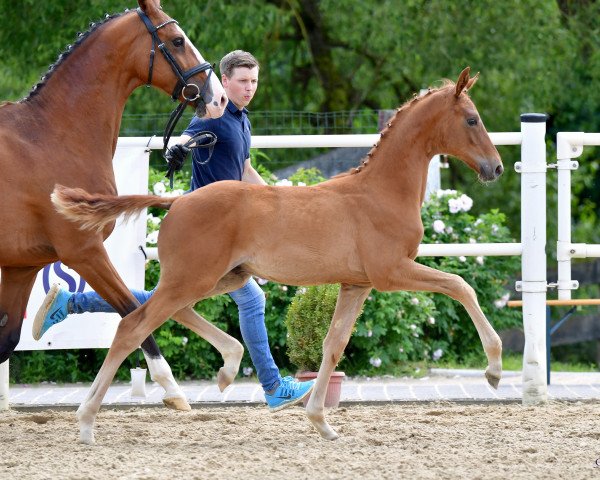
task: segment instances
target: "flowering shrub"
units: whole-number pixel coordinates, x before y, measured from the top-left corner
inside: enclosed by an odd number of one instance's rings
[[[495,209],[475,217],[469,213],[473,202],[468,196],[452,190],[440,190],[427,201],[422,210],[424,233],[423,243],[500,243],[513,241],[507,228],[505,215]],[[518,257],[465,257],[419,257],[418,262],[446,272],[458,274],[475,289],[481,308],[494,328],[498,330],[520,325],[520,312],[516,309],[505,308],[509,297],[508,283],[519,271],[520,261]],[[437,294],[432,297],[439,312],[435,323],[427,325],[424,332],[425,340],[436,357],[443,355],[458,360],[475,355],[483,357],[483,351],[475,328],[467,313],[459,303],[444,295]]]

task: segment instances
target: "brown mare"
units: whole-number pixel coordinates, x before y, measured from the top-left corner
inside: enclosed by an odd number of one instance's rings
[[[161,276],[158,288],[150,300],[122,320],[109,353],[78,413],[81,442],[93,443],[93,425],[103,397],[118,367],[139,342],[176,312],[200,299],[239,288],[252,275],[290,285],[342,284],[331,326],[324,342],[323,358],[314,391],[307,406],[308,417],[323,437],[333,440],[339,436],[324,419],[324,400],[328,381],[350,337],[354,323],[364,301],[373,287],[380,291],[419,290],[443,293],[457,300],[466,308],[479,334],[489,363],[486,374],[489,383],[496,388],[501,376],[501,341],[479,307],[474,291],[461,277],[431,269],[414,261],[423,233],[420,211],[424,196],[429,161],[434,154],[444,153],[459,157],[485,181],[495,180],[503,171],[501,160],[487,133],[475,107],[466,92],[476,81],[466,68],[455,84],[451,83],[415,99],[400,108],[361,167],[316,186],[295,188],[252,185],[240,182],[218,182],[176,199],[142,195],[117,197],[89,194],[81,190],[58,187],[53,195],[54,204],[62,214],[86,228],[101,229],[121,214],[131,215],[150,205],[171,209],[162,225],[158,242],[161,261]]]
[[[184,92],[198,115],[222,116],[227,99],[221,84],[181,28],[160,9],[159,0],[139,0],[139,9],[112,16],[95,25],[64,52],[27,97],[16,103],[4,102],[0,107],[0,185],[2,207],[0,211],[0,362],[7,360],[19,341],[23,318],[36,274],[44,265],[59,260],[75,270],[124,317],[139,305],[119,276],[102,244],[115,226],[110,222],[99,232],[83,232],[55,212],[50,201],[50,194],[57,183],[105,194],[117,194],[112,164],[125,102],[134,89],[151,80],[151,85],[181,100]],[[153,378],[165,388],[165,403],[175,408],[189,409],[187,402],[153,338],[140,339]],[[174,67],[157,47],[150,73],[150,51],[154,39],[161,41],[172,56]],[[200,319],[188,313],[184,320],[194,329],[206,328]],[[186,85],[178,83],[177,67]]]

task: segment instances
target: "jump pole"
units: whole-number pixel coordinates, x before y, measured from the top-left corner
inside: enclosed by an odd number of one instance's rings
[[[522,254],[522,280],[517,282],[516,289],[522,292],[523,304],[523,325],[525,336],[525,344],[523,357],[522,388],[522,403],[526,405],[543,403],[547,402],[546,323],[547,259],[545,250],[546,244],[546,173],[547,167],[545,138],[547,118],[546,114],[531,113],[521,115],[522,144],[521,149],[521,162],[515,164],[515,169],[521,173],[521,232]]]

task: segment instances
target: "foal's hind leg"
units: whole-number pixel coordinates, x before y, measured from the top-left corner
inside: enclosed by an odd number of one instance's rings
[[[243,356],[244,349],[241,343],[223,331],[213,325],[195,312],[190,306],[179,311],[171,317],[175,320],[190,329],[206,340],[217,349],[222,356],[225,364],[220,369],[217,376],[217,380],[220,391],[223,391],[226,387],[232,383],[236,376]]]
[[[331,325],[323,344],[323,359],[318,374],[315,386],[306,408],[307,416],[322,437],[331,440],[337,439],[338,435],[331,427],[325,419],[324,410],[324,405],[328,383],[331,375],[338,363],[351,335],[352,329],[363,304],[372,287],[362,287],[346,285],[342,285],[340,291]]]
[[[490,385],[497,389],[502,373],[502,345],[501,340],[485,316],[480,307],[474,289],[458,275],[451,274],[434,269],[407,259],[398,267],[395,275],[391,278],[388,290],[428,291],[445,294],[461,303],[467,311],[475,326],[481,340],[488,362],[488,366],[485,375]]]

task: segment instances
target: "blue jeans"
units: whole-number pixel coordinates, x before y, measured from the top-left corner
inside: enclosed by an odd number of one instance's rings
[[[258,378],[264,390],[268,392],[275,389],[281,379],[278,368],[275,363],[270,350],[264,317],[265,307],[265,296],[263,291],[252,277],[242,288],[229,293],[238,307],[240,328],[243,340],[247,347],[252,361],[256,369]],[[83,293],[74,293],[68,301],[68,309],[69,313],[99,312],[114,313],[115,311],[102,297],[95,292],[87,292]],[[141,304],[146,302],[154,292],[154,289],[150,291],[138,290],[130,291]]]

